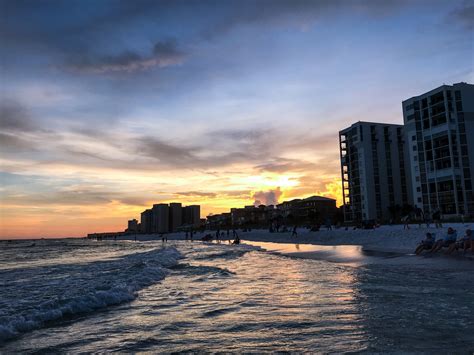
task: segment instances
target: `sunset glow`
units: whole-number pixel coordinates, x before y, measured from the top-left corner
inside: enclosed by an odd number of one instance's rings
[[[401,100],[446,82],[473,81],[472,59],[472,24],[464,15],[465,1],[375,1],[368,7],[365,1],[186,2],[108,1],[71,1],[55,2],[36,1],[22,7],[14,1],[2,2],[0,28],[2,68],[0,114],[0,173],[1,185],[0,238],[83,236],[91,232],[124,230],[128,219],[139,218],[140,212],[154,203],[173,202],[201,205],[201,217],[248,205],[273,203],[316,195],[335,198],[339,206],[342,202],[338,142],[338,131],[358,120],[402,123]],[[425,61],[436,51],[436,60]],[[257,21],[253,14],[264,14]]]

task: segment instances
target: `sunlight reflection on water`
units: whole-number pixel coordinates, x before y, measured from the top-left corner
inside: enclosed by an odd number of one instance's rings
[[[357,267],[320,260],[284,257],[273,253],[253,251],[246,245],[239,246],[180,242],[172,242],[185,257],[163,281],[140,290],[135,300],[74,318],[64,320],[29,333],[0,347],[0,352],[100,352],[105,350],[122,352],[237,351],[316,351],[329,352],[372,351],[464,351],[473,349],[474,335],[468,329],[474,329],[474,276],[458,270],[446,269],[441,273],[425,268],[397,267],[381,264],[369,264]],[[342,253],[347,260],[363,255],[360,247],[326,247],[302,245],[297,246],[277,245],[286,252],[320,252]]]

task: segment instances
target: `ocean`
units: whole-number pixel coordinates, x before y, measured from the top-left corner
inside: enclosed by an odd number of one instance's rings
[[[277,253],[270,253],[249,245],[207,244],[199,242],[173,241],[164,244],[160,241],[136,242],[132,241],[52,240],[0,241],[0,353],[125,352],[299,352],[474,352],[474,275],[472,263],[449,263],[442,267],[433,268],[431,263],[398,263],[376,262],[354,264],[290,257]]]

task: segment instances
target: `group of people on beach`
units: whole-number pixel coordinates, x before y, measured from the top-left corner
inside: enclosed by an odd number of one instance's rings
[[[464,255],[469,248],[474,255],[474,235],[469,227],[465,232],[465,235],[458,240],[457,237],[457,232],[453,228],[449,227],[446,234],[443,238],[436,240],[435,238],[435,234],[428,232],[424,240],[420,242],[415,251],[415,255],[419,255],[426,250],[430,253],[435,253],[444,248],[447,248],[446,254],[448,255],[455,251],[462,249]]]
[[[435,208],[432,213],[430,219],[429,215],[424,213],[422,209],[415,206],[414,210],[408,214],[402,217],[401,220],[403,223],[405,229],[410,229],[410,223],[415,220],[419,225],[420,228],[424,222],[429,229],[431,223],[435,223],[434,224],[436,228],[443,228],[442,224],[441,211],[439,208]]]

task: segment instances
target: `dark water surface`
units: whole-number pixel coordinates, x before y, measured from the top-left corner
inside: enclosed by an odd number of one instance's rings
[[[99,244],[85,241],[72,245],[67,241],[61,246],[44,246],[45,253],[55,254],[49,258],[19,250],[0,253],[2,283],[0,325],[18,332],[0,342],[0,352],[99,352],[104,351],[141,352],[218,351],[302,351],[347,352],[355,351],[384,352],[406,351],[411,352],[472,352],[474,348],[474,268],[471,263],[447,263],[433,269],[432,263],[369,263],[356,266],[320,260],[293,258],[251,249],[251,247],[179,242],[170,242],[167,249],[161,251],[161,243],[110,242]],[[19,314],[26,320],[31,312],[59,316],[37,320],[31,327],[13,328]],[[52,305],[43,303],[60,293],[67,294]],[[37,298],[49,295],[40,302]],[[15,254],[15,262],[8,261]],[[26,284],[34,284],[30,290]]]

